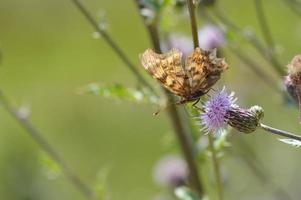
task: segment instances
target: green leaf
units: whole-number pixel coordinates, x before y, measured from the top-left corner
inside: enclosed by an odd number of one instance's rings
[[[119,84],[117,84],[110,86],[102,86],[98,84],[94,83],[92,83],[85,87],[83,92],[101,96],[107,98],[111,98],[116,100],[129,101],[137,103],[149,103],[158,105],[162,105],[163,101],[155,95],[145,89],[140,89],[142,90],[125,87]]]
[[[281,138],[283,139],[277,139],[282,142],[290,145],[297,148],[301,146],[301,142],[297,140],[293,139]]]
[[[181,186],[183,187],[179,187],[175,189],[175,193],[176,197],[180,200],[199,200],[199,199],[195,193],[190,189],[187,187]]]

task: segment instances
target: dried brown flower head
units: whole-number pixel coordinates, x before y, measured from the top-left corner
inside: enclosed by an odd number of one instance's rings
[[[289,93],[294,99],[298,101],[299,107],[299,121],[301,124],[301,55],[296,55],[292,60],[287,66],[288,70],[288,75],[285,79],[284,83]]]

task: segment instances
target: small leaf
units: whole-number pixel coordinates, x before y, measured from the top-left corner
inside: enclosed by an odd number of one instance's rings
[[[182,186],[184,187],[179,187],[175,189],[175,193],[176,197],[180,200],[199,200],[199,199],[195,193],[190,189],[187,187],[186,187]]]
[[[117,84],[110,86],[100,86],[99,84],[93,83],[91,84],[90,84],[84,89],[83,93],[88,93],[108,98],[112,98],[118,100],[129,101],[137,103],[149,103],[158,105],[162,105],[163,104],[162,100],[158,98],[158,97],[147,90],[143,89],[139,90],[140,89],[136,89],[125,87],[119,84]]]
[[[301,146],[301,141],[299,141],[294,139],[280,138],[282,139],[279,138],[278,140],[284,143],[288,144],[297,148]]]

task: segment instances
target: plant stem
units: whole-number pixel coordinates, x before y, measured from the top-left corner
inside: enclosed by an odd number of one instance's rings
[[[55,149],[47,140],[47,139],[43,137],[43,135],[28,119],[21,116],[18,113],[10,104],[8,100],[1,90],[0,91],[0,102],[4,108],[24,129],[29,136],[48,154],[60,167],[62,171],[65,175],[68,181],[80,192],[88,199],[95,199],[95,195],[93,191],[73,172],[63,159]]]
[[[277,87],[277,83],[263,70],[258,65],[250,56],[239,49],[238,49],[236,45],[228,45],[229,49],[232,53],[249,67],[258,77],[262,79],[264,83],[277,92],[279,93],[283,92]],[[202,14],[203,14],[206,19],[206,20],[210,21],[210,23],[218,24],[211,16],[207,14],[206,10],[203,10]],[[236,25],[232,25],[230,26],[234,26]],[[230,23],[232,22],[227,22]]]
[[[188,9],[189,9],[190,20],[192,35],[193,39],[194,47],[195,48],[199,47],[199,40],[198,36],[197,23],[195,13],[195,6],[193,2],[193,0],[187,0]]]
[[[189,171],[189,182],[191,186],[198,195],[201,200],[204,194],[203,184],[201,183],[196,160],[196,152],[192,137],[189,132],[185,130],[180,115],[179,111],[175,104],[171,103],[166,109],[178,141],[182,152],[186,161]],[[161,48],[159,35],[158,30],[158,18],[152,22],[154,23],[147,23],[143,19],[144,24],[148,31],[151,42],[154,49],[157,53],[162,53]],[[168,102],[173,102],[174,100],[173,96],[164,88],[162,87],[163,90]],[[139,0],[134,0],[139,10],[140,10]]]
[[[190,135],[184,128],[181,121],[179,112],[175,105],[171,104],[167,109],[169,118],[170,118],[173,128],[182,151],[189,169],[189,179],[190,183],[193,188],[197,193],[200,199],[204,196],[204,191],[202,183],[201,183],[197,165],[195,152],[194,145],[193,141]],[[172,96],[167,92],[169,91],[165,91],[165,93],[167,97],[169,102],[173,100]]]
[[[254,0],[254,5],[255,3],[257,17],[261,28],[262,33],[266,42],[271,49],[272,50],[274,50],[275,46],[275,43],[272,36],[271,31],[268,25],[264,11],[262,3],[262,0]]]
[[[268,126],[264,124],[260,124],[260,127],[264,130],[270,133],[278,135],[292,139],[296,140],[301,141],[301,136],[297,135],[294,134],[289,132],[278,129]]]
[[[214,9],[214,14],[220,21],[222,23],[228,28],[234,31],[239,34],[249,42],[259,54],[260,55],[269,63],[281,78],[283,77],[284,73],[283,67],[278,61],[272,52],[264,46],[256,36],[251,32],[250,32],[246,34],[245,31],[240,28],[234,23],[230,20],[217,8]]]
[[[279,65],[279,63],[276,56],[275,55],[275,43],[272,36],[271,31],[268,24],[265,14],[262,4],[262,0],[254,0],[255,5],[256,9],[256,13],[258,20],[259,21],[261,30],[268,47],[268,49],[267,54],[270,59],[271,63],[278,69],[276,70],[282,71],[282,75],[284,73],[283,66]]]
[[[268,74],[259,67],[257,63],[255,63],[253,59],[251,59],[248,55],[241,51],[230,46],[229,47],[230,51],[235,55],[249,67],[258,77],[262,79],[263,82],[276,92],[279,93],[283,92],[277,87],[277,83],[273,80],[271,78]]]
[[[116,54],[125,64],[128,68],[134,75],[137,79],[140,82],[147,87],[150,91],[154,92],[155,91],[152,87],[143,77],[136,68],[135,66],[126,55],[124,52],[104,29],[100,28],[99,24],[97,22],[92,16],[92,15],[83,4],[80,0],[71,0],[74,4],[85,17],[87,20],[93,27],[97,33],[99,33]]]
[[[223,200],[223,186],[222,181],[220,168],[220,164],[218,159],[216,150],[214,146],[214,139],[212,135],[210,134],[208,134],[209,145],[212,155],[212,159],[215,175],[217,187],[217,191],[219,200]]]
[[[294,0],[284,0],[284,1],[291,10],[291,11],[300,17],[301,15],[301,2]]]

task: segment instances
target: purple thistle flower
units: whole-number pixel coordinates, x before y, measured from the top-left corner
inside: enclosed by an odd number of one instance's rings
[[[177,156],[173,155],[169,155],[160,159],[156,165],[154,169],[153,178],[154,176],[154,181],[160,185],[174,188],[185,184],[185,182],[188,176],[188,171],[187,166],[184,160],[183,160]]]
[[[203,125],[206,132],[210,132],[219,135],[223,133],[226,122],[227,112],[233,108],[236,108],[237,106],[235,103],[236,99],[233,92],[229,94],[225,91],[224,87],[222,90],[218,92],[207,101],[203,107],[204,108],[204,112],[200,115],[201,121],[201,125]]]
[[[214,134],[219,135],[224,134],[226,123],[232,127],[240,132],[245,133],[251,133],[255,131],[260,125],[260,121],[264,115],[264,110],[259,106],[253,106],[248,109],[241,108],[237,105],[235,103],[237,99],[233,97],[235,96],[233,92],[229,94],[225,91],[225,87],[220,91],[219,91],[206,102],[203,107],[203,112],[200,116],[201,121],[200,125],[202,125],[203,129]]]
[[[200,39],[199,43],[200,47],[205,50],[211,50],[215,48],[219,48],[223,45],[224,45],[226,41],[225,38],[223,31],[218,27],[213,25],[205,25],[203,28],[198,31],[199,41]]]

